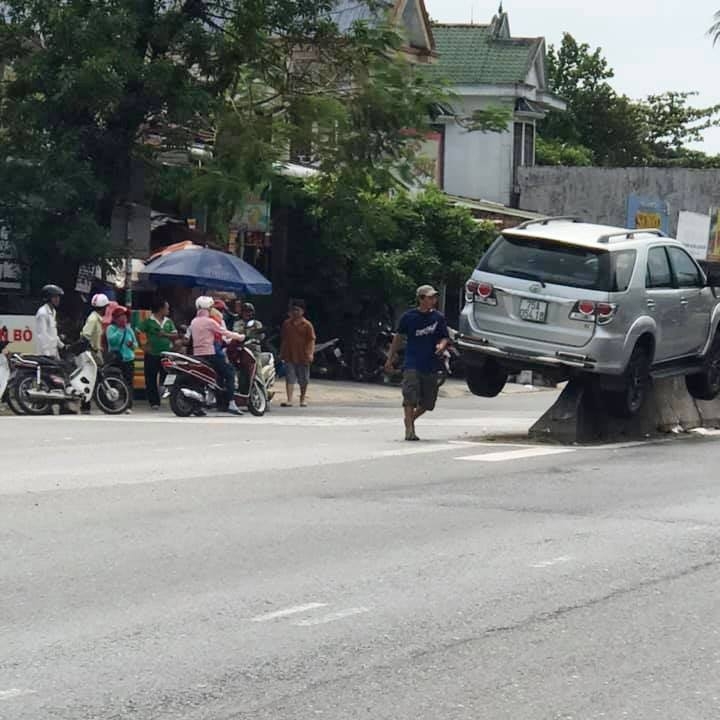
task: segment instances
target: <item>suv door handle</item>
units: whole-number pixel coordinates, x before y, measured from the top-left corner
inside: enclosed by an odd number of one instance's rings
[[[656,303],[654,300],[650,299],[648,301],[647,299],[647,304],[648,308],[655,308],[656,304]]]
[[[689,304],[689,301],[685,298],[684,297],[680,299],[680,304],[685,306]]]

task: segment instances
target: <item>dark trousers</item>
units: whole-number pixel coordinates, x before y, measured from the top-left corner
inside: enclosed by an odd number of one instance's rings
[[[235,383],[236,376],[234,367],[222,356],[217,354],[210,356],[198,356],[198,358],[210,365],[214,368],[220,382],[224,388],[223,398],[219,398],[220,403],[223,407],[230,403],[234,397]]]
[[[122,374],[128,386],[130,393],[129,409],[133,406],[134,386],[134,361],[125,361],[121,363],[121,368]]]
[[[161,356],[146,354],[144,360],[144,371],[147,400],[151,406],[159,406],[161,401],[158,385],[158,376],[162,385],[166,377],[166,373],[162,365],[161,360]]]

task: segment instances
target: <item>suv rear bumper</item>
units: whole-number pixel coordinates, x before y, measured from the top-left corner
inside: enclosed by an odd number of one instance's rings
[[[558,351],[553,355],[521,351],[516,349],[504,348],[492,343],[488,338],[473,336],[465,334],[458,334],[456,343],[461,349],[467,360],[472,364],[472,358],[467,356],[472,352],[502,360],[507,360],[509,364],[528,365],[536,365],[590,371],[596,371],[597,363],[593,358],[583,354]]]

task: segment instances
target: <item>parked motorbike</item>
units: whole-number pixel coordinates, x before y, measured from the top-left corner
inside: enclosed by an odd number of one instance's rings
[[[274,386],[277,378],[277,371],[275,361],[275,357],[273,352],[263,352],[263,343],[266,339],[266,335],[259,323],[254,320],[250,320],[245,325],[245,331],[247,335],[245,343],[245,347],[255,355],[256,361],[259,361],[259,366],[257,371],[264,385],[269,402],[271,402],[275,394]]]
[[[9,344],[8,340],[0,342],[0,402],[6,402],[11,411],[17,415],[21,415],[25,414],[22,409],[18,404],[10,388],[15,376],[15,367],[11,357],[5,350]],[[1,334],[0,336],[7,336]]]
[[[188,417],[206,409],[216,409],[218,405],[218,397],[225,393],[225,389],[214,368],[202,361],[191,356],[173,352],[165,352],[163,356],[162,364],[167,374],[164,385],[170,392],[170,407],[177,417]],[[227,348],[228,359],[236,369],[238,384],[234,391],[234,400],[239,407],[248,409],[252,415],[261,416],[266,413],[273,395],[273,387],[275,380],[275,371],[274,360],[270,353],[255,353],[244,342],[232,341]]]
[[[339,338],[334,338],[328,341],[317,343],[315,349],[314,357],[311,366],[311,376],[321,379],[336,380],[341,378],[347,372],[347,366],[341,346]]]
[[[54,405],[66,406],[93,399],[102,412],[111,415],[122,414],[128,410],[131,400],[131,391],[118,368],[107,366],[99,369],[87,341],[83,339],[64,350],[61,358],[21,354],[17,353],[11,356],[11,364],[15,371],[8,388],[11,402],[15,404],[23,414],[36,415],[48,414]]]
[[[351,366],[352,378],[358,382],[372,382],[381,378],[388,357],[393,335],[391,326],[383,322],[378,322],[373,325],[355,328],[352,341],[352,357]]]

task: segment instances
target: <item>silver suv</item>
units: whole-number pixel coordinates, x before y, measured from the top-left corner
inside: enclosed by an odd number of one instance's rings
[[[634,230],[584,223],[572,218],[547,218],[504,231],[483,257],[466,286],[466,304],[461,316],[457,342],[468,368],[468,386],[475,395],[493,397],[501,392],[511,372],[533,369],[557,383],[579,374],[591,374],[601,386],[611,414],[628,417],[638,412],[644,401],[650,377],[686,376],[688,392],[700,400],[714,399],[720,392],[720,302],[714,286],[720,285],[720,278],[708,277],[680,243],[656,231]]]

